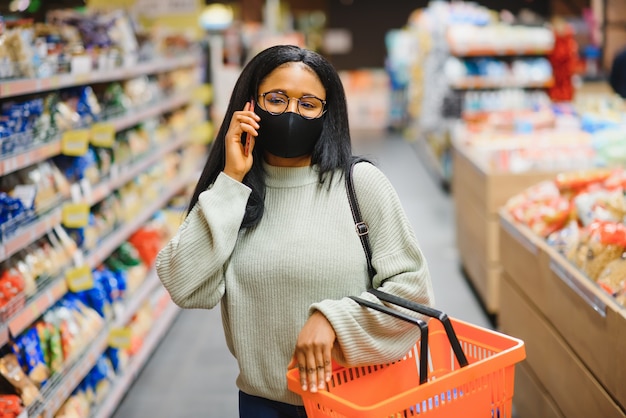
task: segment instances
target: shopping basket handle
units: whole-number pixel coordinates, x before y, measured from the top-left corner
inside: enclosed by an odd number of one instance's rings
[[[419,381],[420,385],[426,383],[428,380],[428,326],[426,322],[418,318],[415,318],[381,304],[377,304],[355,296],[351,296],[349,297],[360,305],[379,311],[399,319],[403,320],[419,327],[421,332],[420,345],[419,374]]]
[[[377,289],[372,288],[367,291],[381,300],[439,320],[443,325],[452,348],[459,363],[460,367],[464,367],[468,365],[468,361],[460,345],[459,341],[447,314],[443,312],[430,307],[413,302],[388,293],[383,292]]]

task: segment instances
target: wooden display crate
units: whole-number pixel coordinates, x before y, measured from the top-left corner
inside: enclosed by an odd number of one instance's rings
[[[559,409],[555,402],[547,392],[527,363],[523,362],[516,366],[515,375],[515,393],[513,398],[513,402],[515,410],[515,416],[518,418],[532,418],[536,417],[547,418],[566,418]]]
[[[534,314],[543,317],[545,322],[551,326],[560,337],[562,342],[606,390],[622,409],[626,411],[626,355],[626,308],[621,306],[544,241],[523,225],[516,224],[504,210],[501,214],[501,251],[504,274],[517,288],[522,289],[525,297],[532,302]],[[509,326],[516,329],[528,320],[526,316],[520,316],[513,321],[509,321]],[[530,339],[543,343],[537,335],[529,334]],[[503,306],[511,304],[509,300],[503,301]]]
[[[547,393],[531,401],[528,398],[542,394],[539,388],[526,388],[526,392],[519,394],[525,387],[516,388],[515,404],[521,418],[530,418],[550,416],[542,414],[536,415],[530,406],[543,408],[555,406],[552,410],[553,416],[576,417],[594,417],[613,418],[624,417],[625,413],[586,366],[573,351],[567,340],[563,339],[547,318],[541,315],[532,301],[525,295],[523,291],[506,272],[502,275],[501,290],[502,304],[500,314],[501,331],[524,340],[527,350],[527,358],[525,364],[536,377],[540,388],[544,388]],[[546,403],[546,399],[554,399],[554,404]],[[518,395],[520,400],[520,404],[517,400]]]
[[[537,172],[519,173],[493,172],[482,166],[472,158],[471,152],[466,146],[456,143],[453,147],[453,164],[452,191],[455,208],[457,245],[462,263],[472,284],[481,298],[485,309],[492,314],[497,314],[499,307],[499,283],[501,274],[498,211],[512,196],[541,181],[554,178],[556,172]]]

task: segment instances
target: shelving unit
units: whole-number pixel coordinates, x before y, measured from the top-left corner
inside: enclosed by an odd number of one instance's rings
[[[462,43],[456,42],[452,34],[455,27],[450,24],[447,28],[428,31],[420,30],[420,39],[421,57],[419,63],[420,69],[414,71],[422,76],[422,71],[431,71],[437,80],[423,78],[422,87],[413,87],[417,91],[421,91],[423,103],[419,104],[422,111],[413,128],[417,134],[413,142],[415,150],[428,167],[435,180],[446,190],[450,190],[453,175],[452,148],[454,137],[454,130],[458,121],[462,119],[465,94],[470,91],[494,91],[507,89],[532,90],[546,90],[554,86],[554,77],[542,79],[519,78],[512,75],[504,75],[499,77],[477,76],[468,76],[452,79],[446,79],[445,70],[449,59],[454,58],[464,61],[482,58],[494,58],[507,61],[520,58],[535,58],[546,57],[552,52],[546,43],[544,48],[540,42],[520,38],[517,46],[511,38],[502,43],[502,47],[492,47],[499,43],[485,37],[477,37],[478,41],[474,42],[463,38]],[[425,111],[428,117],[421,116]]]
[[[41,390],[42,399],[29,407],[24,416],[51,418],[94,366],[109,344],[110,330],[126,326],[142,304],[157,295],[168,307],[160,314],[139,353],[133,357],[127,369],[116,379],[106,400],[91,416],[104,417],[110,416],[121,398],[178,313],[178,308],[169,300],[169,296],[161,287],[154,268],[140,287],[124,301],[113,320],[107,322],[97,335],[83,350],[67,363],[62,372],[55,374]],[[60,275],[43,281],[36,293],[10,312],[0,323],[0,347],[8,344],[11,335],[18,335],[24,331],[70,291],[66,276],[72,269],[81,267],[93,270],[99,266],[139,228],[147,222],[152,216],[198,177],[198,170],[187,166],[181,166],[181,172],[151,201],[142,202],[142,211],[129,222],[119,226],[101,241],[95,249],[84,254],[79,249],[71,265],[66,266]],[[82,203],[93,206],[152,167],[170,153],[194,143],[198,126],[189,126],[183,130],[174,132],[168,140],[129,161],[114,166],[110,173],[96,184],[80,184],[80,194],[61,198],[56,206],[0,243],[0,261],[6,260],[53,230],[63,225],[63,205],[71,203]],[[175,57],[159,59],[129,67],[86,74],[67,74],[32,80],[14,80],[0,82],[0,97],[4,99],[68,87],[109,82],[184,68],[201,66],[201,58],[198,52],[192,51],[187,54]],[[197,85],[187,90],[179,91],[121,115],[98,122],[114,132],[119,132],[140,124],[144,120],[174,111],[196,100]],[[0,177],[63,153],[63,131],[47,141],[0,159]]]
[[[92,418],[106,418],[110,417],[145,364],[150,355],[154,351],[174,320],[175,320],[179,310],[171,301],[164,312],[158,317],[155,325],[144,341],[141,349],[131,360],[122,374],[116,378],[111,391],[97,410],[92,413]]]
[[[94,71],[89,73],[79,74],[69,74],[55,75],[51,77],[34,79],[23,79],[4,81],[0,82],[0,97],[6,98],[82,85],[108,82],[127,79],[143,75],[170,71],[178,68],[196,66],[200,63],[199,52],[192,52],[187,55],[156,59],[131,66],[103,71]]]
[[[502,262],[503,266],[501,324],[502,331],[517,336],[525,341],[528,355],[522,375],[516,377],[516,391],[525,394],[513,402],[520,416],[564,417],[581,416],[623,417],[626,413],[626,393],[623,388],[625,364],[623,353],[626,348],[626,309],[602,289],[554,248],[524,225],[515,221],[503,208],[499,213]]]
[[[547,80],[535,81],[520,81],[513,78],[493,79],[477,76],[470,76],[450,83],[452,88],[458,90],[496,89],[514,88],[531,89],[543,89],[551,87],[554,85],[554,80],[551,78]]]

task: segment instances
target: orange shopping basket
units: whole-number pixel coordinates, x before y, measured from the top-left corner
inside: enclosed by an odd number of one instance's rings
[[[511,417],[515,364],[525,359],[524,341],[456,319],[449,319],[445,313],[373,289],[369,291],[380,299],[437,319],[426,323],[396,310],[358,298],[351,297],[362,305],[413,323],[422,329],[422,336],[410,352],[401,360],[388,364],[335,369],[325,391],[314,393],[304,392],[300,385],[298,368],[287,371],[288,389],[301,395],[309,418],[401,418],[418,416],[428,418],[504,418]]]

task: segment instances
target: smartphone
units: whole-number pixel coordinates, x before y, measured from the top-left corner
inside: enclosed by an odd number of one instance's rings
[[[250,140],[250,136],[248,133],[244,132],[241,136],[241,142],[244,147],[244,154],[247,156],[249,152]],[[253,98],[250,99],[251,106],[251,110],[254,111],[255,106],[255,102]]]

